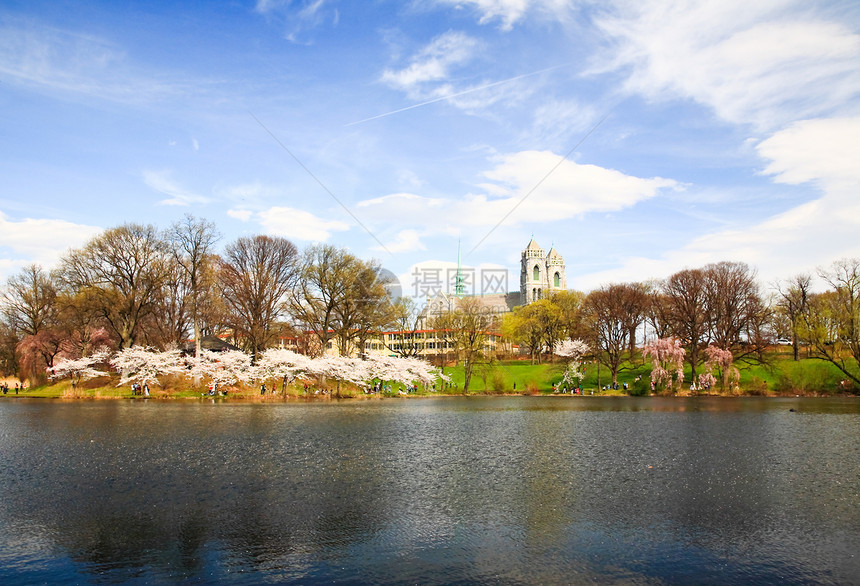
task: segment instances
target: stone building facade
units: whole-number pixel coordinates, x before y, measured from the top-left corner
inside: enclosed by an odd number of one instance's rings
[[[565,262],[554,246],[545,254],[543,249],[532,238],[521,255],[520,298],[523,305],[528,304],[543,298],[556,291],[566,290]]]

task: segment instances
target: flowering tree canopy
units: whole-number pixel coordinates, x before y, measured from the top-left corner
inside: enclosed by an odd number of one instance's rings
[[[555,354],[570,359],[567,367],[560,383],[569,387],[579,384],[586,374],[582,368],[581,359],[590,349],[587,343],[579,339],[573,340],[568,339],[557,343],[554,349]]]
[[[727,349],[723,349],[711,344],[704,350],[707,358],[705,365],[705,373],[699,378],[699,384],[708,387],[714,384],[718,378],[723,390],[736,388],[740,379],[740,373],[738,369],[733,366],[733,355],[731,351]]]
[[[684,378],[683,364],[686,353],[679,340],[672,338],[660,338],[645,345],[642,351],[643,357],[650,359],[652,364],[651,382],[654,388],[672,389],[676,385],[680,386]]]
[[[587,343],[579,339],[573,340],[569,339],[557,343],[554,349],[556,355],[570,358],[577,360],[581,359],[590,349]]]
[[[91,367],[105,361],[121,374],[120,385],[134,381],[159,384],[158,376],[181,374],[190,378],[205,378],[220,385],[224,385],[276,378],[289,382],[301,377],[322,377],[363,386],[374,379],[410,384],[416,382],[430,384],[438,378],[446,379],[437,369],[422,359],[393,357],[375,354],[365,359],[345,357],[325,357],[313,359],[285,349],[270,349],[261,353],[256,364],[252,364],[251,356],[241,351],[214,352],[203,350],[198,358],[183,356],[178,349],[161,352],[135,345],[110,355],[105,351],[77,360],[61,359],[49,373],[52,378],[71,376],[77,379],[94,377],[108,374]]]
[[[49,376],[53,379],[58,379],[67,377],[71,378],[73,385],[80,381],[107,375],[107,372],[96,369],[95,365],[104,363],[108,360],[109,352],[102,350],[89,356],[76,359],[61,359],[54,364],[54,366],[47,369]]]
[[[234,350],[217,352],[205,350],[201,350],[199,357],[186,359],[187,363],[192,367],[186,371],[188,375],[194,377],[201,376],[209,379],[214,383],[221,385],[235,384],[237,382],[247,382],[255,378],[251,355],[239,350]]]
[[[254,367],[254,378],[258,380],[273,379],[280,379],[286,382],[291,382],[309,371],[311,359],[304,355],[286,349],[274,348],[263,351],[260,355]]]
[[[135,380],[144,384],[152,383],[159,384],[158,379],[159,375],[184,373],[184,368],[181,363],[181,354],[179,350],[170,350],[161,352],[141,346],[134,346],[129,348],[125,348],[116,353],[110,358],[110,363],[121,373],[120,386]]]

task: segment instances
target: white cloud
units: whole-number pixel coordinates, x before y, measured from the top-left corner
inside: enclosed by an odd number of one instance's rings
[[[495,166],[482,175],[491,181],[480,186],[484,193],[467,195],[457,199],[430,198],[414,194],[399,193],[360,202],[356,205],[373,218],[373,226],[405,224],[421,227],[422,231],[440,234],[456,234],[463,230],[470,232],[477,228],[493,228],[500,224],[510,226],[526,223],[539,223],[575,218],[587,213],[619,211],[656,196],[664,189],[681,189],[677,182],[660,178],[645,179],[627,175],[615,170],[561,160],[560,156],[550,152],[526,151],[495,159]]]
[[[246,222],[250,219],[253,214],[253,212],[249,210],[241,209],[230,209],[226,212],[229,217],[245,222]]]
[[[382,251],[388,252],[393,254],[397,253],[412,252],[426,249],[425,245],[421,242],[419,231],[412,229],[405,229],[398,232],[393,242],[386,243],[384,248],[380,246],[372,247],[371,250]]]
[[[73,94],[125,103],[141,104],[185,94],[191,86],[177,81],[163,81],[163,76],[143,71],[136,71],[134,65],[129,62],[124,51],[109,41],[94,36],[74,33],[50,27],[36,25],[31,22],[9,19],[0,28],[0,79],[10,83],[49,92]]]
[[[477,40],[461,32],[450,31],[435,38],[413,57],[410,65],[400,70],[385,70],[382,75],[382,81],[398,89],[404,90],[415,96],[427,97],[422,88],[428,83],[447,80],[453,67],[464,64],[471,59],[478,44]]]
[[[751,3],[744,0],[722,0],[718,2],[671,2],[666,0],[646,3],[618,1],[612,14],[597,17],[596,24],[611,40],[610,58],[599,62],[595,70],[621,70],[627,73],[627,89],[653,99],[691,99],[710,107],[722,118],[730,122],[754,124],[761,128],[773,128],[797,119],[829,113],[860,93],[860,36],[841,23],[816,16],[807,3],[786,1]]]
[[[320,26],[326,22],[331,22],[335,27],[338,23],[340,16],[336,7],[326,11],[326,4],[332,4],[326,0],[256,0],[255,11],[267,17],[277,15],[278,19],[286,26],[285,39],[295,43],[300,43],[300,35]]]
[[[458,7],[471,7],[478,11],[481,15],[479,22],[485,24],[494,21],[500,21],[502,30],[511,30],[514,24],[521,20],[529,10],[545,11],[557,18],[564,16],[573,4],[570,0],[439,0],[443,4]]]
[[[332,231],[347,231],[350,226],[345,222],[334,220],[323,220],[308,212],[288,207],[273,207],[256,215],[258,220],[268,233],[308,241],[325,241],[330,237]]]
[[[163,171],[143,171],[142,175],[146,185],[158,192],[170,197],[157,202],[162,205],[183,206],[188,206],[192,204],[201,204],[209,202],[209,198],[188,191],[178,185],[170,176],[169,172]]]
[[[639,280],[655,277],[665,277],[678,270],[724,260],[742,261],[760,269],[760,283],[765,284],[803,272],[814,272],[816,268],[843,257],[860,257],[860,198],[856,195],[860,181],[860,166],[856,161],[856,153],[860,152],[860,118],[804,120],[774,134],[757,145],[758,153],[769,161],[764,173],[774,176],[776,182],[793,185],[809,183],[822,189],[820,197],[774,215],[759,223],[701,235],[679,249],[655,258],[630,257],[620,266],[608,270],[581,276],[571,284],[588,290],[605,282]]]
[[[763,172],[774,176],[776,182],[791,184],[810,182],[816,183],[827,189],[836,189],[843,185],[853,186],[855,190],[860,184],[860,163],[857,158],[860,150],[860,117],[806,120],[795,123],[758,144],[756,148],[759,154],[770,162]]]
[[[35,262],[47,269],[53,268],[58,262],[63,254],[70,249],[81,246],[87,241],[102,232],[102,228],[68,222],[63,220],[26,218],[21,220],[12,220],[0,211],[0,245],[12,251],[12,257],[0,260],[0,276],[3,280],[22,267]]]

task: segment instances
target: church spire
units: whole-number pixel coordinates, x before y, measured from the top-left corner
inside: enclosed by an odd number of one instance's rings
[[[455,295],[458,297],[462,297],[464,293],[464,286],[461,267],[460,248],[460,240],[458,237],[458,247],[457,270],[455,284]]]

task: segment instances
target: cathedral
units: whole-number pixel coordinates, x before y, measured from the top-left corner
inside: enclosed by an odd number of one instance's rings
[[[553,246],[547,254],[532,238],[521,255],[520,296],[521,304],[525,305],[540,299],[556,291],[567,290],[564,259]]]
[[[564,259],[554,246],[546,254],[533,237],[521,254],[520,281],[520,290],[507,293],[485,293],[467,296],[478,298],[481,305],[488,313],[499,315],[512,311],[514,307],[528,304],[546,297],[557,291],[562,291],[567,289]],[[422,327],[426,327],[429,319],[453,310],[457,307],[458,301],[465,296],[454,292],[438,290],[434,295],[427,294],[426,304],[419,319]]]

